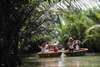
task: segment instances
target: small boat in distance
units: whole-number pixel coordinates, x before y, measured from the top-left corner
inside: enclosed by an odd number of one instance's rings
[[[51,57],[60,57],[62,53],[61,51],[60,53],[58,46],[56,42],[55,43],[49,42],[48,42],[43,45],[45,46],[38,46],[41,48],[41,52],[37,53],[39,57],[44,57],[42,58]]]
[[[69,50],[65,50],[64,53],[65,54],[68,56],[81,56],[85,55],[85,54],[88,50],[88,48],[80,48],[80,50],[78,51],[74,51],[70,52]]]
[[[63,52],[48,52],[44,53],[40,52],[39,51],[38,56],[42,58],[55,57],[60,57],[62,53]]]

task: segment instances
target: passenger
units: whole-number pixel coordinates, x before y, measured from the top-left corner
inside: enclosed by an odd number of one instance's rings
[[[73,44],[74,40],[72,37],[70,37],[67,44],[69,49],[69,51],[73,52],[74,46],[73,48],[74,42]]]
[[[74,49],[75,51],[79,51],[80,50],[80,46],[81,42],[80,40],[74,40]]]
[[[56,47],[54,47],[54,52],[58,52],[58,48]]]
[[[39,48],[40,48],[42,53],[48,52],[49,50],[49,46],[47,42],[45,42],[40,46],[39,44]]]
[[[53,46],[49,46],[49,51],[52,52],[54,51]]]
[[[44,52],[49,52],[49,47],[48,43],[46,43],[44,48]]]

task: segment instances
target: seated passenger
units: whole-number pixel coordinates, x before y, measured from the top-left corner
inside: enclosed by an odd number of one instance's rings
[[[47,42],[44,43],[40,46],[38,47],[40,48],[42,53],[50,52],[49,51],[49,46]]]
[[[58,52],[58,48],[55,46],[49,46],[49,51],[52,52]]]
[[[54,47],[54,52],[58,52],[58,48],[56,47]]]
[[[49,47],[48,43],[46,43],[44,48],[44,52],[49,52]]]
[[[80,50],[80,46],[81,42],[80,40],[75,40],[74,43],[74,50],[79,51]]]

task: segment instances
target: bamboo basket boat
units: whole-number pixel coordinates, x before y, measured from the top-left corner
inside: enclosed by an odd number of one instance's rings
[[[48,52],[44,53],[40,52],[39,51],[38,56],[42,58],[55,57],[60,57],[62,53],[63,52]]]
[[[65,50],[65,52],[64,53],[68,56],[81,56],[85,55],[85,54],[88,50],[88,48],[80,48],[80,50],[78,51],[74,51],[70,52],[69,50]]]

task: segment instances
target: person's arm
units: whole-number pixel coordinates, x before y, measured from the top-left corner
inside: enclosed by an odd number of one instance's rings
[[[79,45],[83,43],[79,40],[78,39],[79,43],[78,45],[81,46]]]
[[[39,45],[38,47],[41,49],[42,49],[42,46]]]

